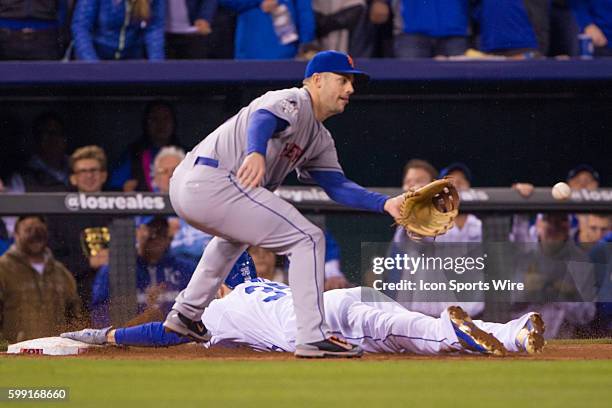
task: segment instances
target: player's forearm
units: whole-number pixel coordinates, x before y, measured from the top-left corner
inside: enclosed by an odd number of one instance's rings
[[[247,155],[256,152],[262,154],[265,158],[267,147],[267,143],[274,133],[282,131],[288,127],[288,123],[284,120],[278,117],[266,110],[261,109],[251,114],[247,128]]]
[[[343,205],[353,208],[382,213],[384,212],[384,206],[389,197],[375,192],[370,191],[348,179],[340,172],[328,171],[311,171],[310,173],[313,178],[325,191],[333,200]]]
[[[150,347],[164,347],[186,343],[192,340],[180,336],[175,333],[166,331],[161,322],[153,322],[141,325],[125,328],[120,328],[115,330],[114,335],[115,343],[119,345]]]

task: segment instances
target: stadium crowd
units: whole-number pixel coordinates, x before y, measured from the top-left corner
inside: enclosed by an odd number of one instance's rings
[[[56,327],[73,327],[85,321],[98,328],[109,323],[109,216],[32,215],[0,218],[0,336],[13,341],[53,334]],[[57,192],[144,191],[168,193],[171,174],[185,155],[175,132],[177,120],[172,104],[162,101],[154,101],[145,106],[142,123],[142,136],[126,150],[117,163],[109,167],[104,149],[93,145],[78,147],[68,156],[68,140],[63,119],[55,113],[43,113],[32,123],[33,147],[28,160],[23,160],[6,148],[0,178],[0,192],[16,193],[33,192]],[[164,315],[175,296],[187,283],[201,254],[211,237],[175,217],[139,216],[135,220],[137,298],[139,310],[144,311],[154,306],[157,319]],[[571,260],[582,259],[589,270],[580,275],[593,277],[580,284],[610,298],[610,242],[612,238],[612,218],[603,214],[564,214],[544,213],[533,216],[515,215],[509,241],[556,247],[554,251],[541,251],[521,257],[521,273],[535,269],[543,271],[557,258],[571,254]],[[548,336],[608,335],[612,329],[612,313],[609,303],[591,301],[558,303],[528,306],[540,310],[549,322]],[[401,184],[402,190],[416,189],[440,177],[453,177],[459,190],[469,189],[476,181],[468,165],[458,162],[449,164],[440,171],[423,159],[412,159],[407,162]],[[477,215],[461,213],[454,228],[434,243],[477,243],[483,241],[483,223]],[[340,247],[330,232],[326,230],[326,290],[352,286],[342,270]],[[567,181],[572,189],[597,189],[602,181],[599,173],[588,164],[580,164],[569,171]],[[286,279],[286,261],[260,248],[251,248],[250,253],[266,268],[260,271],[268,277],[281,281]],[[413,310],[437,316],[446,304],[416,299],[397,299]],[[392,239],[391,247],[398,244],[416,245],[399,226]],[[473,315],[480,316],[486,307],[485,299],[462,305]],[[532,195],[534,187],[527,182],[511,186],[524,196]],[[564,274],[550,273],[544,286],[555,287]],[[387,277],[390,281],[404,278],[400,275]]]
[[[580,49],[579,33],[591,39],[595,57],[612,56],[612,0],[437,0],[427,1],[405,0],[62,0],[56,1],[0,0],[0,60],[59,60],[190,59],[218,58],[231,59],[307,59],[317,50],[332,49],[347,51],[355,57],[419,58],[444,57],[536,58],[550,56],[578,56],[588,52]]]

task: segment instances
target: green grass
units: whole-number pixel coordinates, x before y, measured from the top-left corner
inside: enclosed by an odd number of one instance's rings
[[[29,387],[42,386],[70,386],[70,403],[18,404],[14,406],[66,406],[114,408],[123,407],[261,407],[451,407],[460,406],[479,407],[609,407],[612,399],[612,362],[608,360],[592,361],[505,361],[488,359],[481,361],[424,360],[374,361],[226,361],[220,360],[166,361],[66,359],[2,358],[0,362],[0,387],[13,386]]]

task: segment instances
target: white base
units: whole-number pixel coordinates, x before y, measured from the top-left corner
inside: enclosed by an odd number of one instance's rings
[[[29,340],[14,344],[8,346],[7,354],[22,354],[45,355],[75,355],[85,353],[88,349],[102,346],[92,345],[70,339],[58,337],[48,337],[46,338],[42,338]]]

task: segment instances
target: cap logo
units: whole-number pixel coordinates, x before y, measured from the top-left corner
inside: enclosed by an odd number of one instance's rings
[[[355,68],[354,62],[351,56],[347,54],[347,57],[349,65],[353,68]]]

